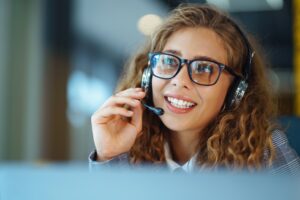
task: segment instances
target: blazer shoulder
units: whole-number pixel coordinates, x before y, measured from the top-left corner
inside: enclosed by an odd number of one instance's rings
[[[273,173],[280,174],[286,174],[293,175],[295,174],[299,175],[300,173],[300,161],[299,157],[294,149],[290,146],[286,135],[283,131],[279,130],[274,130],[272,134],[272,139],[275,150],[275,158],[273,161],[271,168]]]

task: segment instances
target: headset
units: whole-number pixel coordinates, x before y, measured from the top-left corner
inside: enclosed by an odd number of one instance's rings
[[[252,48],[249,41],[244,33],[238,25],[231,19],[227,17],[228,21],[231,22],[231,23],[240,34],[243,41],[247,50],[246,58],[242,66],[243,66],[242,71],[242,77],[235,77],[235,78],[228,91],[226,97],[224,107],[225,105],[225,109],[229,109],[233,107],[234,106],[238,106],[240,103],[245,94],[248,87],[250,74],[251,72],[251,67],[253,59],[255,52]]]
[[[252,61],[255,54],[255,53],[252,49],[250,43],[247,38],[243,31],[240,28],[233,20],[228,17],[227,18],[228,20],[238,32],[239,32],[247,50],[247,55],[243,65],[242,73],[243,77],[235,77],[235,78],[228,91],[225,100],[224,105],[224,109],[228,110],[234,106],[238,106],[240,103],[245,94],[248,87],[248,81],[250,76],[251,68]],[[151,87],[152,73],[150,59],[149,57],[148,66],[144,70],[142,75],[141,86],[143,88],[147,95],[147,100],[152,97]],[[158,115],[162,115],[163,114],[163,110],[162,109],[147,105],[146,103],[143,103],[146,108]]]

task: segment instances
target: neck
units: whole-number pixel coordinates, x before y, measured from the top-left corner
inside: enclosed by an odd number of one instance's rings
[[[196,152],[198,143],[199,143],[199,132],[196,132],[187,131],[183,132],[173,132],[171,133],[170,142],[170,147],[172,155],[174,161],[178,162],[179,164],[183,164],[187,162]]]

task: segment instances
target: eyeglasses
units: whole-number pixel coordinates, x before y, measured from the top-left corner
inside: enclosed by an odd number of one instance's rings
[[[197,84],[205,86],[210,86],[216,84],[219,78],[222,71],[224,70],[228,71],[231,75],[242,78],[242,76],[238,74],[231,68],[225,65],[212,60],[206,59],[208,58],[202,59],[194,59],[192,60],[184,59],[169,53],[157,52],[149,53],[149,63],[151,67],[154,76],[163,79],[171,79],[177,75],[184,64],[187,64],[189,76],[192,81]]]

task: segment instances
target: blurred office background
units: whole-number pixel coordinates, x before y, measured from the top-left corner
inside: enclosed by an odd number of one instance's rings
[[[284,116],[296,116],[300,114],[298,97],[300,86],[297,81],[300,77],[297,66],[300,40],[295,36],[300,35],[300,28],[297,19],[300,12],[300,3],[296,0],[189,0],[130,0],[126,1],[118,0],[0,0],[0,161],[9,161],[38,162],[49,161],[81,161],[85,162],[90,151],[94,149],[90,121],[90,116],[113,92],[124,63],[143,42],[149,32],[148,28],[160,22],[170,10],[182,2],[205,3],[212,3],[228,11],[237,19],[245,25],[247,31],[254,35],[262,45],[272,68],[269,74],[279,99],[279,115]]]

